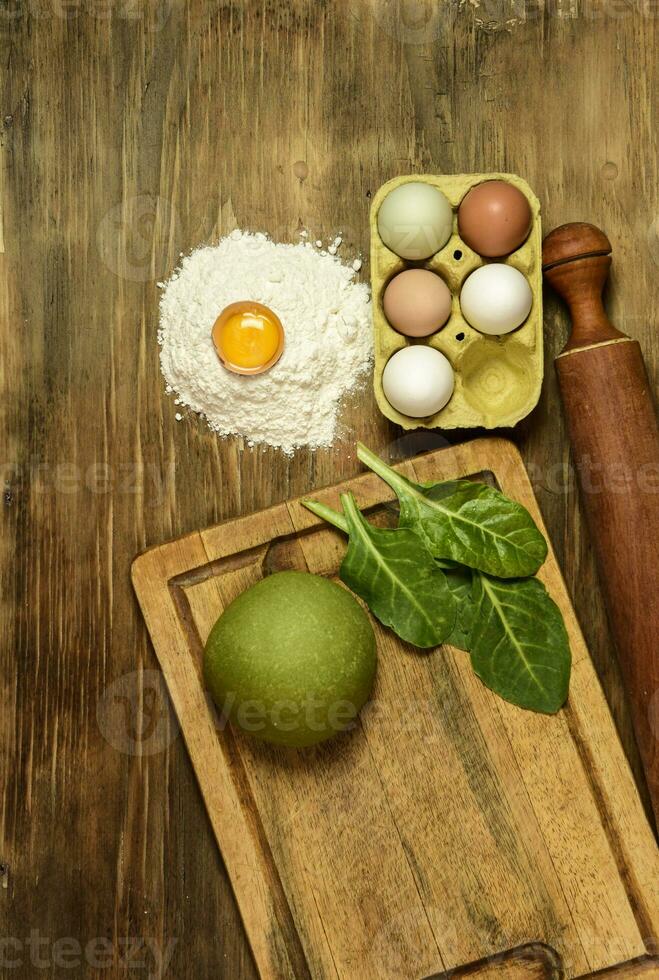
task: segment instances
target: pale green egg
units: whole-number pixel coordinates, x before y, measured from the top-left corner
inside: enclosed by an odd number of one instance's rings
[[[427,183],[412,181],[399,185],[386,196],[378,212],[378,230],[383,243],[398,255],[409,260],[423,260],[438,252],[447,242],[451,235],[453,226],[453,212],[449,201],[441,191]]]

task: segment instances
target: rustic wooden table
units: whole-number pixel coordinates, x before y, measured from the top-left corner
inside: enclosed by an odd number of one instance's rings
[[[303,225],[321,237],[342,230],[345,254],[368,253],[368,200],[382,182],[398,173],[507,170],[522,173],[543,201],[545,228],[583,218],[604,226],[615,246],[609,305],[614,321],[643,344],[650,375],[656,382],[655,288],[659,252],[652,98],[658,7],[650,0],[458,0],[443,3],[291,0],[160,0],[7,0],[0,11],[2,94],[0,109],[0,234],[4,325],[0,358],[3,471],[0,822],[0,957],[12,976],[135,975],[134,967],[170,957],[167,976],[249,978],[256,975],[183,743],[171,718],[129,579],[130,560],[146,546],[354,474],[355,437],[396,458],[442,442],[442,437],[404,438],[378,414],[370,392],[346,405],[343,437],[332,450],[286,458],[217,439],[195,418],[178,422],[160,376],[156,341],[158,282],[174,268],[180,254],[239,225],[292,239]],[[524,454],[574,602],[635,772],[639,766],[577,498],[552,363],[565,337],[565,314],[546,296],[546,375],[540,405],[512,434]]]

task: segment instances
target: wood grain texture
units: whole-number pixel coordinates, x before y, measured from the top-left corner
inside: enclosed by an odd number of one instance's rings
[[[438,974],[428,980],[486,980],[564,980],[565,975],[560,958],[556,952],[548,946],[540,944],[529,944],[510,951],[495,959],[476,962],[454,972]],[[632,961],[589,974],[579,980],[657,980],[659,976],[659,958],[651,956],[637,958]]]
[[[589,975],[588,980],[657,980],[659,976],[659,958],[655,956],[642,957],[628,963],[609,968]]]
[[[473,980],[564,980],[565,974],[560,957],[551,947],[540,944],[530,944],[512,950],[493,960],[481,960],[454,972],[437,974],[426,980],[457,980],[461,978]],[[642,956],[627,963],[620,963],[580,978],[580,980],[656,980],[659,976],[659,956]]]
[[[503,954],[495,960],[483,960],[470,964],[456,972],[438,974],[426,980],[468,980],[523,980],[561,980],[563,973],[561,961],[557,953],[548,946],[540,944],[528,944]]]
[[[383,980],[464,968],[472,961],[496,955],[532,937],[556,949],[567,979],[643,955],[659,924],[659,856],[552,551],[538,574],[563,612],[575,661],[568,707],[553,718],[523,711],[497,698],[480,683],[462,652],[445,648],[440,655],[421,655],[376,624],[380,664],[373,697],[356,730],[313,751],[289,753],[250,739],[221,724],[211,705],[205,703],[200,669],[203,643],[221,611],[246,588],[274,570],[293,567],[336,578],[345,547],[345,539],[295,500],[147,551],[133,565],[133,582],[174,704],[263,980],[302,976]],[[412,459],[404,468],[417,481],[458,478],[489,471],[505,493],[524,504],[546,534],[520,455],[511,442],[483,438]],[[360,508],[391,507],[393,492],[370,473],[315,494],[322,503],[336,506],[341,492],[352,491]]]
[[[113,5],[81,0],[7,0],[0,9],[0,305],[0,419],[4,488],[0,542],[0,935],[71,937],[83,945],[98,936],[115,946],[105,977],[135,977],[117,942],[123,936],[175,943],[166,976],[253,980],[255,970],[186,752],[171,716],[129,580],[130,560],[143,548],[355,474],[355,437],[396,460],[443,442],[442,437],[404,438],[378,414],[369,390],[345,405],[342,437],[333,450],[287,458],[218,440],[193,418],[179,425],[159,375],[155,339],[159,280],[175,266],[178,254],[239,225],[290,239],[300,223],[320,235],[343,230],[346,253],[367,252],[369,198],[383,181],[405,172],[514,171],[524,176],[542,201],[544,228],[582,217],[606,228],[617,256],[608,302],[613,322],[642,344],[652,386],[657,382],[656,275],[659,260],[652,88],[656,47],[657,7],[648,2],[481,0],[480,4],[325,0],[121,0]],[[635,771],[640,772],[576,490],[554,373],[547,371],[539,408],[515,431],[589,645]],[[567,318],[550,294],[545,305],[546,364],[564,344]],[[28,950],[14,977],[34,979]],[[298,159],[309,165],[305,181],[292,171]]]

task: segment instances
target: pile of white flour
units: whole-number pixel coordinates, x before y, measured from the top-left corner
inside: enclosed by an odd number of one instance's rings
[[[214,246],[203,247],[186,257],[168,282],[162,285],[159,334],[161,369],[167,383],[167,392],[175,392],[177,404],[185,405],[204,416],[212,429],[223,435],[240,435],[250,444],[268,444],[291,454],[296,447],[331,446],[335,436],[341,397],[360,383],[372,364],[372,343],[368,286],[355,282],[355,268],[345,266],[336,255],[321,251],[305,240],[297,244],[277,244],[262,234],[235,231]],[[285,333],[284,353],[272,369],[258,376],[239,376],[222,367],[212,343],[211,331],[216,318],[228,304],[249,299],[267,305],[281,320]]]

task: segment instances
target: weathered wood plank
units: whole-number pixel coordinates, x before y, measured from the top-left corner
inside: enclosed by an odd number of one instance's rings
[[[300,222],[321,235],[343,230],[347,250],[368,253],[368,197],[381,182],[402,172],[505,169],[522,173],[542,200],[545,227],[584,217],[606,227],[614,246],[614,276],[609,298],[613,320],[642,343],[652,381],[657,381],[656,271],[659,260],[652,88],[658,24],[653,3],[594,0],[420,4],[395,2],[171,0],[98,4],[87,0],[8,2],[0,9],[0,190],[4,251],[1,255],[0,418],[4,489],[0,551],[0,867],[0,916],[11,936],[27,936],[31,927],[50,937],[107,938],[115,945],[113,977],[133,976],[116,945],[120,937],[152,938],[162,948],[175,941],[168,974],[249,979],[255,975],[223,867],[211,844],[211,833],[187,755],[153,671],[157,665],[130,590],[129,563],[142,548],[355,474],[354,437],[399,459],[428,444],[405,440],[378,415],[369,390],[345,406],[343,436],[334,450],[287,459],[218,440],[193,419],[178,425],[159,376],[155,336],[159,279],[168,274],[181,252],[239,225],[292,237]],[[540,406],[515,432],[609,702],[637,773],[633,738],[573,483],[555,380],[549,365]],[[165,746],[153,754],[124,752],[126,725],[147,732],[151,718],[163,718]],[[564,319],[554,298],[546,297],[547,365],[563,344]],[[104,737],[96,713],[116,693],[126,699]],[[301,182],[292,169],[297,159],[308,162],[309,176]],[[25,951],[20,980],[34,972]]]

